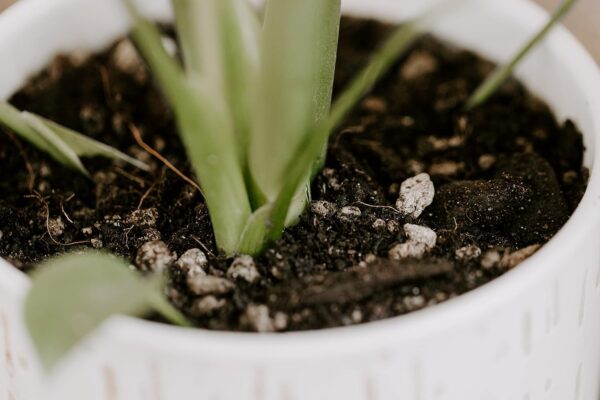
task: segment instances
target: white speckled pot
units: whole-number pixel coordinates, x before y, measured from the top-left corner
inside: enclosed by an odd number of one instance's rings
[[[599,150],[596,142],[600,135],[600,74],[591,58],[565,29],[557,29],[520,70],[519,76],[553,106],[560,118],[572,117],[584,131],[587,148],[586,162],[592,169],[591,182],[581,205],[565,227],[541,251],[518,268],[482,288],[438,306],[403,317],[357,327],[280,335],[233,334],[180,329],[128,318],[114,318],[67,359],[52,380],[42,379],[22,323],[21,308],[28,285],[27,278],[0,259],[0,400],[182,400],[186,399],[229,400],[332,400],[439,399],[462,400],[598,400],[600,393],[600,254],[599,241],[600,191]],[[80,49],[97,49],[126,32],[128,23],[116,0],[23,0],[0,17],[0,96],[7,97],[59,52]],[[436,28],[438,33],[459,44],[498,60],[505,59],[527,35],[542,23],[546,14],[526,0],[479,0]],[[398,22],[426,7],[430,0],[349,0],[344,2],[347,12]],[[169,18],[166,1],[144,0],[144,7],[156,17]]]

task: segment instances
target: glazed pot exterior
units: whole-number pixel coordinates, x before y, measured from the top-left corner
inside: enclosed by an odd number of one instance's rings
[[[437,306],[405,316],[366,325],[312,332],[262,335],[189,330],[122,317],[113,318],[68,356],[51,378],[42,375],[23,323],[22,308],[29,282],[24,275],[0,259],[0,400],[177,400],[188,399],[251,400],[383,400],[394,399],[419,400],[437,399],[456,400],[597,400],[600,396],[600,173],[597,166],[600,132],[600,73],[591,58],[565,29],[559,28],[531,56],[517,73],[526,84],[552,106],[559,118],[573,118],[585,135],[587,165],[592,171],[589,187],[582,203],[565,227],[539,252],[516,269],[481,288]],[[128,21],[119,0],[23,0],[0,17],[0,98],[7,98],[60,52],[101,49],[128,31]],[[471,2],[435,26],[434,31],[447,40],[499,61],[507,59],[524,39],[542,25],[547,15],[527,0],[480,0]],[[343,0],[345,12],[399,23],[429,7],[435,1],[415,0]],[[139,3],[151,17],[168,20],[172,17],[167,0],[146,0]]]

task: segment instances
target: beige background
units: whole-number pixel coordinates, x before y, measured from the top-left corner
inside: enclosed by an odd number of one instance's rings
[[[578,36],[600,63],[600,0],[580,0],[580,4],[576,5],[576,8],[568,18],[566,22],[570,29]],[[550,9],[558,4],[563,0],[534,0]],[[0,11],[15,1],[16,0],[0,0]]]

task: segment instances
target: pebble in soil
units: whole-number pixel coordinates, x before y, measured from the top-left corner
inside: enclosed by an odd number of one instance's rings
[[[312,329],[356,324],[407,313],[450,299],[498,277],[533,254],[560,229],[578,203],[586,187],[587,171],[582,167],[583,141],[574,123],[558,124],[548,107],[511,79],[488,104],[466,115],[461,110],[466,98],[494,65],[472,54],[426,36],[397,64],[331,138],[326,166],[312,184],[313,201],[301,220],[257,258],[220,256],[216,249],[207,210],[198,192],[137,146],[127,127],[134,122],[147,142],[188,175],[193,175],[175,130],[173,116],[129,42],[123,40],[105,52],[86,58],[60,57],[11,99],[15,105],[44,115],[116,147],[152,165],[150,174],[100,159],[86,161],[94,181],[68,171],[3,129],[0,139],[0,255],[25,270],[46,257],[81,247],[104,248],[128,259],[145,273],[167,270],[172,282],[166,293],[200,328],[270,332]],[[337,94],[392,28],[373,21],[343,19],[335,89]]]

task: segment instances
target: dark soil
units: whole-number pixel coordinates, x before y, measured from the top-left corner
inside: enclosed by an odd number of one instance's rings
[[[212,329],[276,331],[302,330],[356,324],[395,316],[436,304],[473,289],[505,273],[548,241],[568,219],[585,191],[587,172],[582,166],[583,138],[572,122],[558,124],[549,108],[513,79],[486,105],[468,114],[461,111],[466,98],[494,65],[472,54],[426,36],[376,88],[332,138],[326,167],[313,184],[313,207],[278,241],[244,271],[258,272],[258,279],[236,279],[227,273],[232,261],[217,254],[207,211],[199,192],[137,146],[127,126],[131,121],[143,132],[143,139],[189,176],[193,176],[174,126],[172,114],[142,66],[115,61],[115,47],[85,60],[68,57],[58,58],[11,100],[16,106],[33,111],[90,135],[152,164],[151,174],[100,159],[86,161],[94,181],[67,170],[3,129],[0,137],[0,255],[24,270],[50,256],[83,247],[105,248],[135,262],[140,269],[154,269],[158,261],[168,265],[173,285],[167,290],[171,300],[201,327]],[[376,22],[344,19],[335,88],[337,92],[360,67],[392,28]],[[422,172],[428,172],[437,189],[433,203],[418,218],[406,217],[394,209],[402,182]],[[211,276],[229,279],[212,288],[191,292],[185,276],[192,275],[184,261],[174,265],[175,256],[197,247],[209,258],[204,270]],[[404,223],[426,226],[437,232],[437,244],[431,249],[418,245],[416,258],[388,257],[397,244],[408,243]]]

